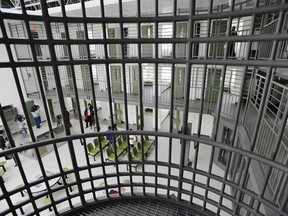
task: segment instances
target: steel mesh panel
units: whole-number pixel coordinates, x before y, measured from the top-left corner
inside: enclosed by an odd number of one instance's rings
[[[98,101],[108,102],[107,109],[110,124],[124,120],[126,132],[120,135],[128,136],[130,115],[128,105],[133,105],[137,108],[136,132],[143,144],[145,135],[155,138],[155,157],[149,160],[143,156],[136,164],[142,165],[142,170],[134,176],[132,170],[134,163],[129,156],[123,160],[106,161],[106,152],[101,150],[97,162],[102,174],[100,177],[91,171],[96,165],[89,161],[86,147],[87,141],[93,135],[69,137],[71,134],[66,117],[63,119],[65,139],[68,143],[73,175],[76,180],[73,186],[77,187],[79,202],[86,205],[85,196],[90,193],[95,202],[99,197],[94,190],[95,181],[103,178],[106,193],[109,188],[107,182],[109,174],[117,180],[116,187],[121,188],[120,177],[125,173],[130,179],[139,176],[141,180],[131,185],[132,197],[134,190],[141,188],[143,197],[153,189],[154,195],[175,193],[175,203],[187,201],[192,205],[197,201],[203,209],[210,209],[218,215],[224,212],[229,215],[246,214],[262,215],[269,214],[287,215],[287,157],[284,156],[287,151],[287,86],[283,86],[280,81],[287,72],[287,8],[287,1],[231,1],[221,4],[216,1],[168,1],[133,1],[133,11],[128,2],[119,0],[116,4],[110,5],[105,0],[93,1],[48,1],[42,0],[34,2],[21,0],[14,3],[19,13],[1,10],[1,33],[0,43],[8,57],[8,61],[0,60],[0,69],[9,69],[14,78],[25,117],[30,114],[25,105],[25,98],[41,99],[46,116],[50,115],[47,99],[58,99],[60,112],[64,117],[65,113],[65,97],[73,97],[75,101],[75,111],[80,124],[80,134],[85,132],[82,122],[80,99],[90,99],[96,109]],[[144,206],[133,203],[123,210],[129,214],[129,208],[152,214],[181,214],[181,210],[147,202]],[[10,196],[20,191],[8,191],[4,184],[0,186],[3,192],[0,199],[6,206],[4,213],[17,213]],[[260,164],[263,181],[255,191],[251,186],[250,170],[255,161]],[[81,143],[86,161],[83,169],[87,171],[86,179],[81,178],[74,144],[77,140]],[[160,109],[170,110],[169,125],[166,134],[159,134]],[[214,117],[213,131],[208,140],[202,138],[202,130],[207,126],[203,124],[204,113]],[[210,155],[206,155],[207,165],[203,170],[199,168],[198,161],[202,143],[211,146]],[[145,107],[154,108],[153,131],[145,134]],[[195,157],[192,166],[186,164],[185,153],[186,143],[194,141]],[[197,126],[193,136],[186,136],[190,111],[200,115],[193,126]],[[43,174],[45,168],[38,146],[24,147],[33,151]],[[10,143],[14,147],[14,142],[1,105],[0,107],[1,118]],[[30,207],[38,214],[48,206],[38,206],[28,186],[27,192],[32,203]],[[158,140],[160,135],[166,138],[165,142],[168,153],[165,161],[161,160],[161,149]],[[238,146],[238,131],[248,134],[249,146]],[[62,168],[61,155],[51,139],[44,144],[53,148],[58,165]],[[51,205],[56,215],[61,201],[53,198],[53,191],[49,188],[46,194],[51,196]],[[123,207],[115,204],[112,209],[102,208],[103,214],[119,214]],[[181,140],[177,162],[174,161],[173,138]],[[64,184],[67,204],[73,209],[72,196],[69,192],[67,184]],[[221,138],[223,122],[230,125],[231,134]],[[48,118],[49,136],[55,138],[52,119]],[[32,143],[38,143],[31,124],[28,123]],[[215,163],[224,170],[222,174],[212,172]],[[235,43],[235,56],[231,55],[229,49],[231,43]],[[230,31],[234,24],[238,29],[237,35],[232,35]],[[16,162],[21,163],[18,154],[21,150],[15,149]],[[221,187],[213,188],[213,181],[222,182]],[[107,167],[115,165],[115,173],[109,173]],[[77,10],[69,10],[71,3],[77,5]],[[91,185],[89,189],[83,188],[82,181]],[[99,132],[100,127],[96,111],[96,127]],[[225,206],[223,199],[232,202],[231,206]],[[24,169],[19,165],[19,173],[24,176]],[[88,7],[90,3],[98,3],[97,7]],[[148,165],[152,165],[156,168],[151,173]],[[124,165],[129,168],[126,173],[121,169]],[[146,176],[155,178],[155,182],[147,180]],[[24,185],[32,185],[23,177]],[[160,184],[160,179],[168,180],[166,184]],[[226,191],[226,187],[232,187],[230,193]],[[119,134],[113,134],[114,142]],[[177,170],[177,175],[172,175],[173,170]],[[121,113],[125,113],[125,118],[121,119]],[[59,11],[52,13],[56,6]],[[172,6],[164,10],[166,4]],[[56,144],[61,141],[54,138]],[[189,178],[185,176],[185,172],[189,173]],[[131,150],[128,144],[127,153]],[[211,194],[217,197],[212,200]],[[116,143],[112,148],[116,151]],[[145,149],[141,148],[142,156]],[[183,136],[177,134],[180,130]],[[45,184],[49,181],[44,178]]]
[[[198,214],[192,212],[192,211],[177,207],[170,204],[160,203],[148,201],[129,201],[131,202],[125,201],[127,202],[117,202],[104,205],[103,204],[99,207],[95,206],[90,208],[85,209],[84,208],[80,214],[80,212],[76,214],[68,214],[71,215],[79,216],[92,215],[97,215],[101,216],[110,215],[130,215],[128,216],[137,215],[141,216],[150,215],[148,216],[157,215],[161,215],[170,216],[174,215],[185,216],[198,216]]]

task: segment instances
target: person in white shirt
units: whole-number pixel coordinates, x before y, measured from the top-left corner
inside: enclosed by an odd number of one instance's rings
[[[40,126],[41,122],[40,109],[41,108],[37,105],[34,105],[31,110],[31,112],[36,124],[36,127],[38,128],[42,127]]]

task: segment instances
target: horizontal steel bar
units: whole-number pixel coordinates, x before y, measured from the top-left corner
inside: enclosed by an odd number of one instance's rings
[[[105,136],[109,134],[113,136],[122,135],[146,135],[170,138],[175,138],[180,140],[182,139],[191,141],[203,144],[207,144],[218,148],[237,153],[250,158],[278,169],[288,173],[288,168],[287,166],[272,160],[266,158],[260,155],[257,155],[246,150],[241,149],[231,146],[227,145],[223,145],[222,143],[217,142],[202,138],[199,138],[195,136],[191,136],[187,135],[170,133],[151,131],[134,131],[128,130],[130,131],[111,131],[110,133],[104,132],[91,133],[75,135],[71,135],[64,137],[59,138],[55,138],[52,140],[47,140],[35,143],[25,145],[0,152],[0,157],[18,152],[50,144],[66,141],[72,141],[76,139],[81,139],[101,136]]]

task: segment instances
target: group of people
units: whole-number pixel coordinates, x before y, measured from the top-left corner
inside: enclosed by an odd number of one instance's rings
[[[90,104],[92,103],[89,103],[87,108],[85,109],[84,114],[84,119],[86,123],[86,128],[88,128],[88,124],[92,130],[92,126],[94,126],[95,119],[94,116],[94,107]]]

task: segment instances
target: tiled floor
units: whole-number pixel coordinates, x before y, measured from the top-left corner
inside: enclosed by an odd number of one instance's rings
[[[22,179],[19,173],[19,169],[15,167],[13,160],[8,160],[6,166],[7,171],[4,177],[5,185],[8,190],[12,190],[18,185],[22,183]],[[85,147],[80,144],[79,140],[73,141],[73,147],[76,153],[77,163],[79,167],[87,165],[87,160],[92,164],[102,163],[99,154],[96,158],[96,162],[95,163],[92,156],[85,157]],[[30,157],[33,152],[27,152],[20,155],[21,162],[27,177],[34,175],[40,170],[38,161]],[[207,172],[209,166],[211,147],[207,145],[200,145],[197,168]],[[169,139],[161,137],[158,138],[158,160],[164,162],[168,161],[169,147]],[[72,163],[69,152],[69,147],[67,143],[57,144],[61,162],[63,167],[72,167]],[[42,157],[42,160],[44,167],[58,167],[55,152],[53,151]],[[174,139],[172,140],[171,163],[179,163],[180,147],[179,140]],[[212,132],[213,118],[204,115],[202,133],[209,136]],[[145,113],[145,130],[152,130],[153,118],[152,113]],[[16,145],[28,143],[29,137],[25,135],[15,135],[14,137]],[[83,188],[91,188],[91,181],[89,181],[90,176],[88,172],[82,171],[80,174],[81,179],[87,179],[87,183],[83,183]],[[80,131],[78,120],[71,120],[73,126],[71,129],[71,134],[78,134]],[[23,199],[20,194],[11,197],[13,204],[22,201],[28,198],[27,194]],[[188,121],[197,126],[198,115],[190,113]],[[212,167],[212,173],[222,176],[224,172],[214,164]],[[169,118],[167,118],[162,122],[161,131],[168,131],[169,122]],[[98,175],[103,173],[103,168],[92,168],[91,171],[92,175]],[[65,195],[65,190],[54,193],[54,199],[59,199]],[[146,160],[155,160],[155,148],[153,148]],[[145,172],[155,172],[155,167],[150,165],[145,165]],[[105,173],[111,173],[115,172],[116,167],[110,166],[105,168]],[[101,128],[105,131],[110,121],[101,121]],[[216,188],[221,188],[222,184],[215,181],[211,181],[212,186]],[[208,197],[216,201],[220,198],[215,194],[209,193]],[[119,172],[126,172],[126,164],[118,166]],[[207,178],[196,176],[196,181],[205,183]],[[7,205],[3,200],[0,203],[0,215],[1,213],[1,209],[6,209]],[[194,148],[190,147],[190,160],[193,161],[194,157]],[[204,190],[198,187],[195,187],[195,193],[204,194]],[[158,172],[166,173],[168,168],[162,167],[158,167]],[[41,215],[54,215],[54,212],[50,212],[46,210],[41,212]],[[147,174],[145,181],[150,182],[148,181],[154,182],[154,178]],[[96,187],[103,181],[102,179],[93,181],[94,187]],[[63,210],[69,204],[67,203],[61,203],[58,207]],[[28,214],[31,204],[27,204],[23,209]],[[43,197],[36,201],[37,206],[42,206]],[[133,182],[138,181],[142,182],[142,177],[133,177]],[[158,184],[166,185],[167,181],[158,179]],[[119,130],[125,129],[125,123],[117,126]],[[89,128],[85,129],[85,133],[96,133]],[[165,190],[157,189],[157,193],[167,193]],[[93,198],[92,193],[85,196],[85,199]],[[117,178],[109,178],[109,182],[115,182]],[[137,171],[141,172],[144,168],[139,165]],[[171,170],[171,175],[177,175],[177,171]],[[127,156],[123,156],[118,160],[127,160]],[[146,192],[155,192],[155,190],[147,188]],[[80,201],[79,199],[73,199],[71,202],[76,203]],[[129,176],[124,176],[120,178],[121,182]],[[135,191],[140,191],[143,189],[136,186]],[[70,174],[69,178],[75,179],[74,174]],[[131,128],[136,129],[136,125],[130,125]],[[88,138],[87,143],[93,140],[93,138]],[[195,202],[201,205],[202,203],[200,200]],[[226,187],[225,191],[229,193],[229,188]],[[208,208],[213,209],[213,206],[207,205]],[[226,205],[231,206],[231,205],[227,200]],[[193,178],[188,174],[187,178]],[[172,181],[171,182],[171,186],[175,186]],[[192,130],[197,132],[197,128]],[[97,195],[102,195],[99,191]],[[58,136],[62,136],[61,132]],[[225,215],[225,213],[221,213],[221,215]]]

